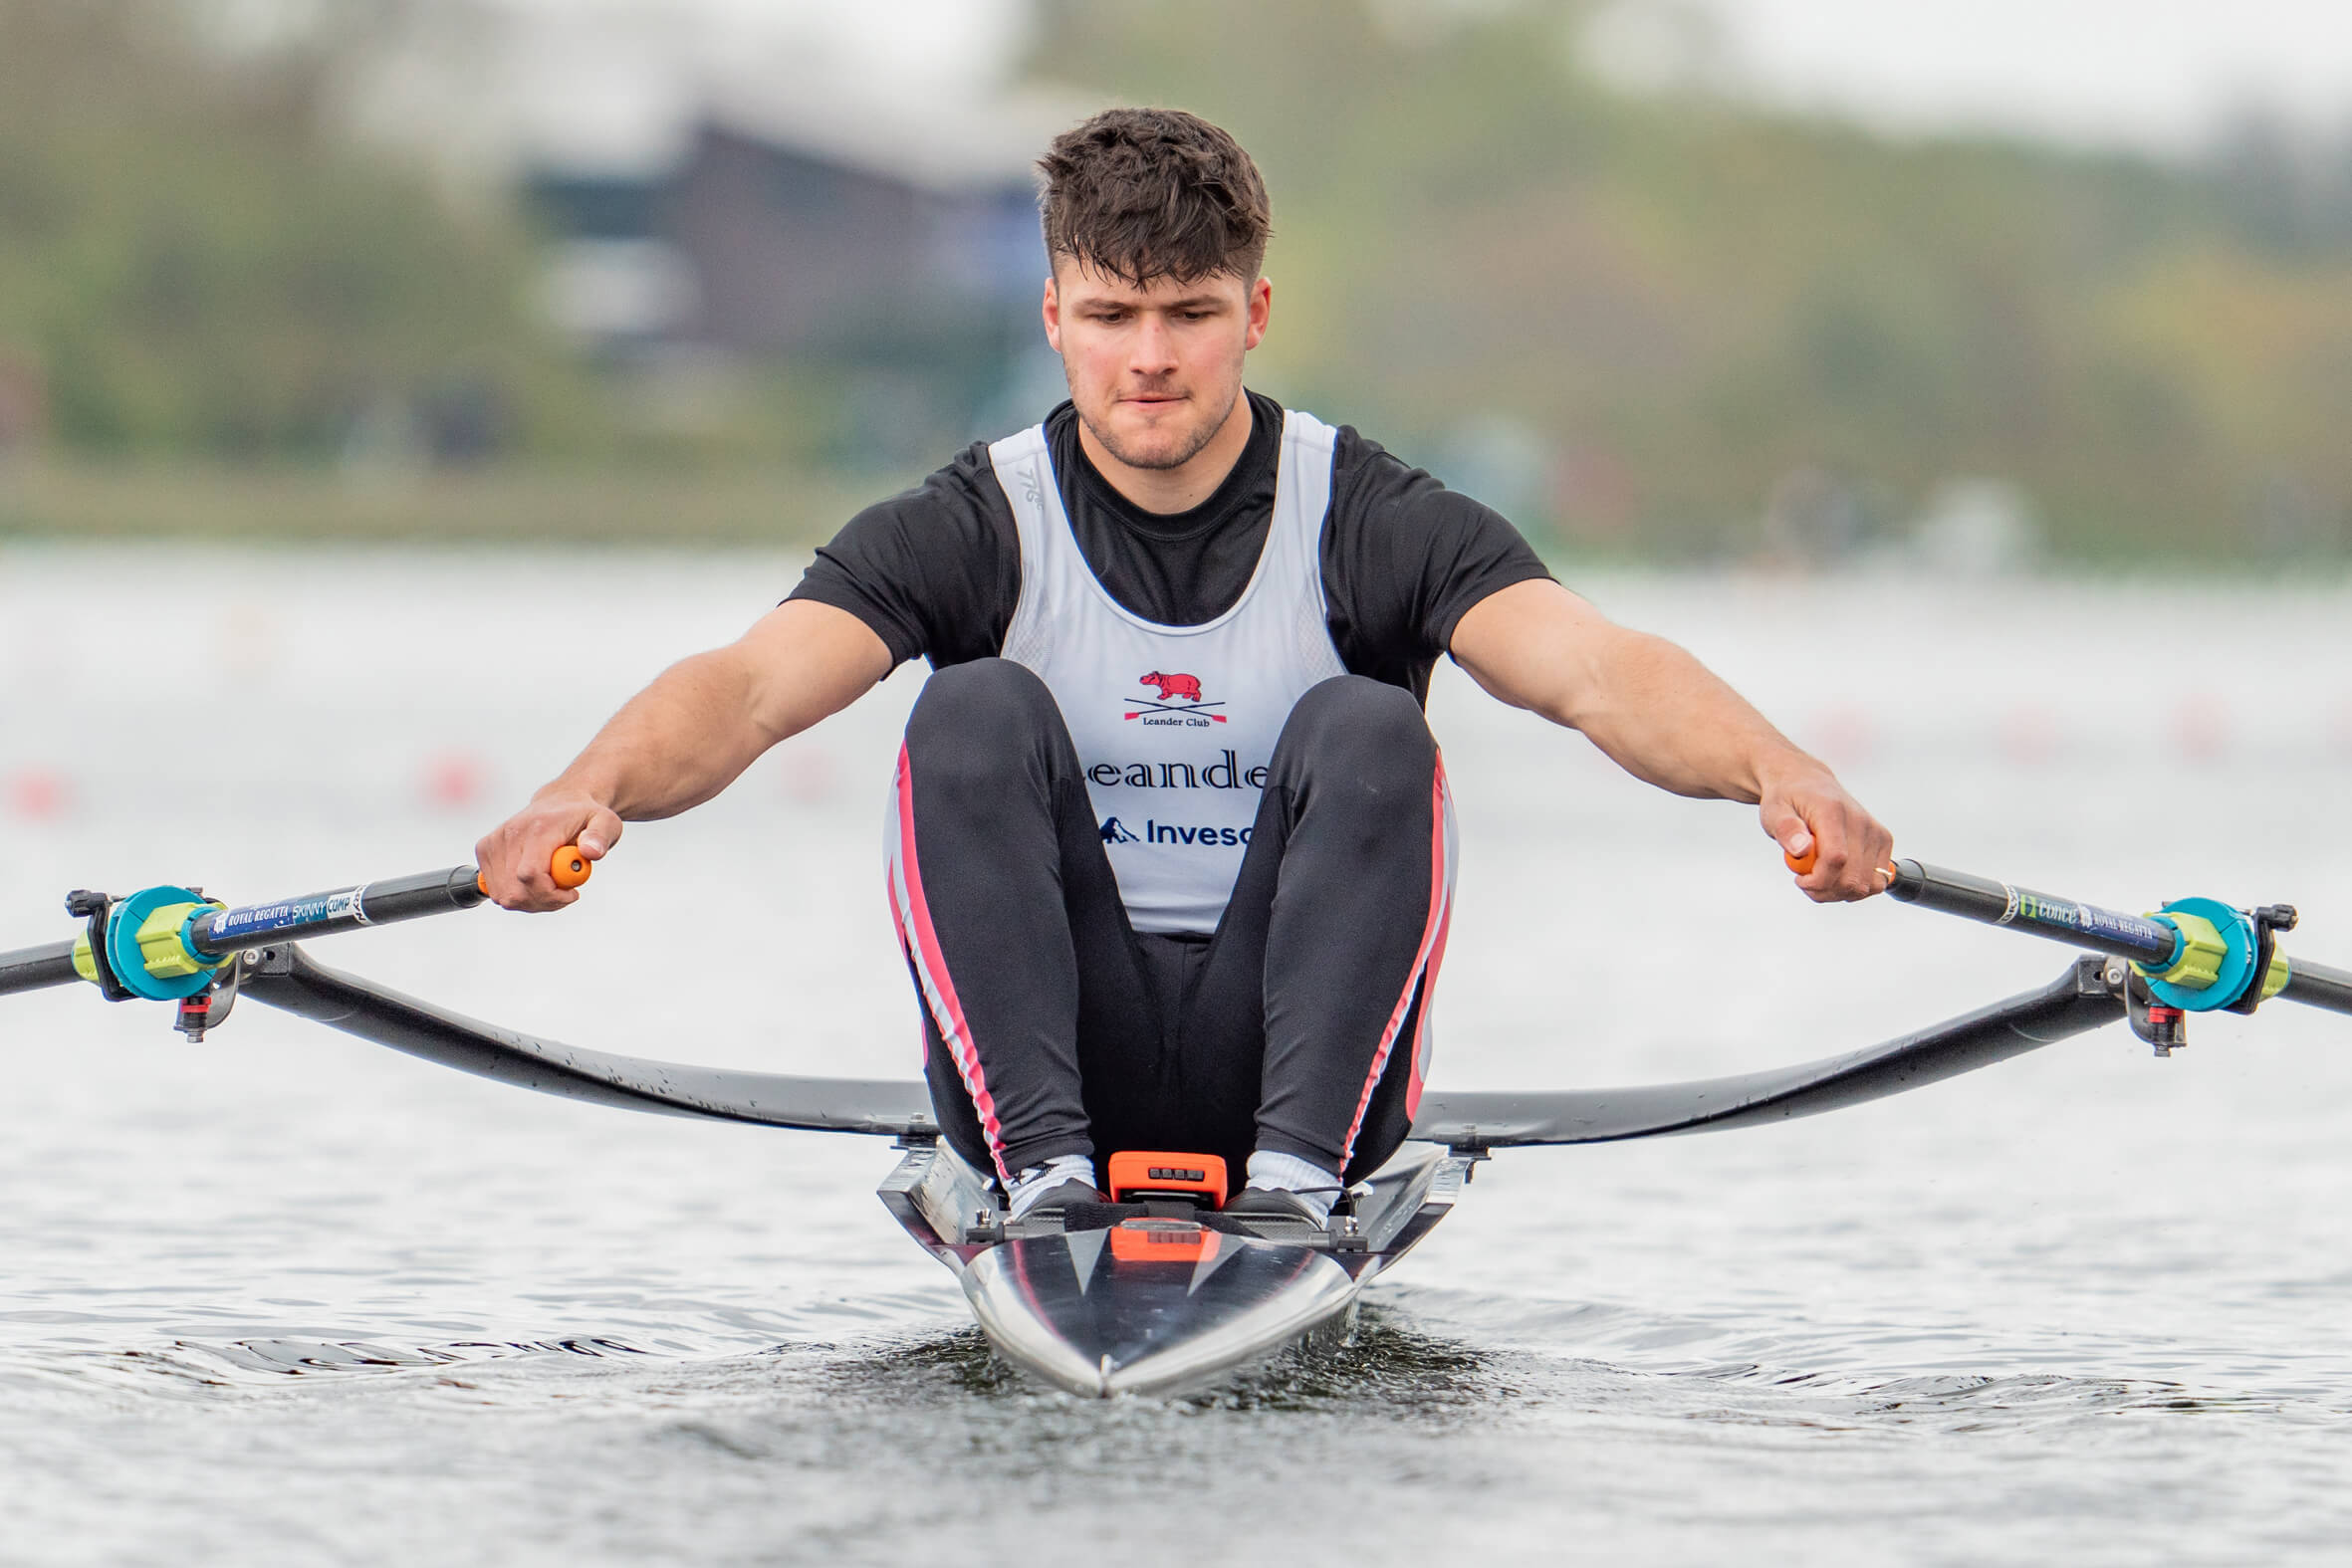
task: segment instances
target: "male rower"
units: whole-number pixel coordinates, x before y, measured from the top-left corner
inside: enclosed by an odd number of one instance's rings
[[[1071,397],[1022,434],[970,447],[916,489],[863,510],[820,554],[790,597],[730,646],[684,659],[629,702],[568,769],[477,847],[490,895],[509,909],[554,910],[578,896],[550,882],[551,851],[570,841],[599,859],[630,821],[668,817],[714,796],[769,748],[840,710],[909,658],[933,666],[906,727],[886,832],[891,909],[921,1007],[934,1108],[949,1144],[1004,1187],[1014,1216],[1101,1201],[1097,1161],[1123,1149],[1212,1153],[1248,1176],[1230,1211],[1321,1223],[1337,1193],[1384,1162],[1407,1136],[1429,1062],[1429,1005],[1444,952],[1456,860],[1453,811],[1423,708],[1435,659],[1448,653],[1493,696],[1582,733],[1631,774],[1676,793],[1756,803],[1765,832],[1811,867],[1796,884],[1817,902],[1870,896],[1892,838],[1831,776],[1680,647],[1614,624],[1553,579],[1509,522],[1361,437],[1244,389],[1245,358],[1268,332],[1270,205],[1255,163],[1226,131],[1180,111],[1120,109],[1060,135],[1042,159],[1046,336],[1062,358]]]

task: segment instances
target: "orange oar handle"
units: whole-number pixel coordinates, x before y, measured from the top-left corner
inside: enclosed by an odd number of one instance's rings
[[[1800,856],[1783,853],[1784,864],[1793,872],[1800,876],[1808,874],[1813,870],[1817,859],[1817,845]],[[1880,869],[1880,875],[1891,883],[1897,878],[1897,868],[1891,864]]]
[[[550,874],[557,887],[569,890],[580,887],[589,880],[592,873],[592,865],[576,843],[560,847],[551,858]],[[476,887],[487,894],[486,882],[477,870]]]

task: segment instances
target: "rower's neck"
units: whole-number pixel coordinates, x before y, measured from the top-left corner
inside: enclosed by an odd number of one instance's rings
[[[1098,474],[1124,499],[1145,513],[1166,517],[1191,511],[1215,494],[1248,449],[1255,424],[1249,393],[1238,390],[1232,408],[1211,441],[1184,463],[1169,469],[1136,468],[1120,461],[1095,439],[1093,431],[1082,419],[1077,422],[1080,449]]]

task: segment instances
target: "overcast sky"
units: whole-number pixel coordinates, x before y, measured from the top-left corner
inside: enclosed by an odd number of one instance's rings
[[[1990,127],[2083,142],[2188,149],[2206,142],[2226,113],[2258,104],[2330,134],[2352,135],[2352,0],[1618,0],[1624,78],[1641,79],[1645,47],[1653,67],[1707,35],[1717,40],[1713,77],[1770,101],[1845,113],[1900,131]],[[1020,57],[1031,21],[1028,0],[490,0],[533,21],[533,40],[494,81],[467,82],[446,113],[491,95],[560,104],[580,140],[579,106],[596,104],[593,130],[619,147],[652,145],[652,127],[677,120],[696,80],[733,72],[787,93],[874,89],[904,103],[986,87]],[[1377,0],[1391,13],[1494,8],[1511,0]],[[1661,24],[1679,11],[1713,20],[1695,29]],[[434,73],[463,78],[466,62],[441,62]],[[1672,78],[1672,59],[1649,75]]]
[[[1025,0],[497,0],[507,8],[550,19],[621,15],[694,19],[756,51],[800,47],[823,57],[826,66],[838,71],[956,85],[1001,74],[1024,48],[1029,8]]]
[[[1843,110],[1894,127],[1997,125],[2089,140],[2178,146],[2203,139],[2218,118],[2236,106],[2258,102],[2330,130],[2352,130],[2352,0],[1704,0],[1729,31],[1737,60],[1763,91],[1783,100]]]

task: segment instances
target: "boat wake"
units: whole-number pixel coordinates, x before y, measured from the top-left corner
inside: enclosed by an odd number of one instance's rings
[[[1354,1321],[1283,1350],[1267,1362],[1189,1395],[1119,1402],[1171,1414],[1296,1413],[1440,1427],[1464,1420],[1578,1418],[1668,1419],[1731,1427],[1863,1431],[2011,1429],[2130,1412],[2266,1416],[2304,1425],[2352,1425],[2352,1399],[2340,1388],[2249,1377],[2253,1392],[1991,1352],[1963,1371],[1950,1344],[1936,1345],[1938,1368],[1918,1364],[1934,1333],[1851,1327],[1774,1335],[1604,1304],[1535,1301],[1416,1287],[1365,1305]],[[488,1378],[503,1402],[584,1394],[574,1373],[619,1374],[608,1394],[625,1404],[643,1378],[729,1388],[734,1397],[869,1411],[966,1405],[972,1416],[1038,1421],[1069,1404],[1071,1420],[1087,1403],[1045,1388],[1002,1359],[976,1327],[941,1326],[819,1338],[761,1333],[755,1324],[656,1327],[652,1333],[487,1336],[418,1343],[386,1335],[178,1338],[145,1347],[24,1349],[0,1359],[0,1383],[19,1397],[239,1401],[276,1391],[382,1380],[470,1390]]]
[[[458,1561],[438,1520],[525,1516],[545,1548],[499,1560],[550,1564],[634,1561],[635,1542],[723,1538],[732,1548],[701,1560],[761,1562],[786,1538],[800,1561],[899,1562],[951,1533],[979,1561],[1035,1555],[1042,1517],[1073,1557],[1135,1560],[1137,1487],[1157,1504],[1173,1474],[1306,1498],[1329,1475],[1360,1475],[1395,1507],[1212,1509],[1183,1515],[1186,1560],[1316,1560],[1335,1543],[1349,1561],[1435,1554],[1468,1523],[1497,1560],[1551,1561],[1568,1498],[1580,1537],[1627,1543],[1625,1561],[1711,1561],[1722,1523],[1811,1532],[1803,1558],[1841,1561],[1859,1533],[1872,1561],[1903,1562],[1924,1487],[1959,1474],[1959,1501],[1936,1504],[1928,1528],[1999,1546],[1983,1560],[2048,1560],[2023,1547],[2051,1531],[2145,1546],[2151,1506],[2214,1506],[2194,1485],[2216,1453],[2298,1493],[2326,1481],[2352,1402],[2063,1369],[1922,1370],[1901,1365],[1886,1334],[1828,1332],[1803,1355],[1792,1338],[1621,1307],[1432,1290],[1380,1292],[1351,1325],[1188,1396],[1085,1399],[1047,1388],[997,1355],[981,1331],[942,1312],[839,1334],[682,1345],[683,1330],[614,1336],[257,1335],[0,1357],[0,1462],[75,1478],[21,1501],[49,1539],[110,1528],[74,1497],[147,1498],[140,1529],[200,1530],[230,1496],[241,1520],[291,1532],[333,1529],[351,1561]],[[2346,1523],[2342,1509],[2270,1509],[2257,1494],[2232,1514],[2227,1538],[2259,1561],[2332,1561]],[[322,1452],[356,1455],[375,1489],[340,1487],[331,1511],[280,1478]],[[583,1495],[581,1476],[628,1476],[640,1531],[617,1557],[604,1497]],[[1689,1533],[1692,1550],[1657,1555],[1632,1548],[1662,1531]],[[2123,1563],[2139,1556],[2068,1550],[2066,1561]],[[443,1505],[419,1512],[412,1499],[436,1486]]]
[[[1200,1391],[1169,1397],[1127,1397],[1122,1403],[1177,1412],[1238,1411],[1334,1411],[1356,1406],[1391,1417],[1436,1417],[1448,1411],[1490,1410],[1515,1400],[1514,1381],[1500,1364],[1467,1343],[1424,1332],[1383,1312],[1367,1309],[1351,1330],[1328,1334],[1285,1348],[1268,1361]],[[851,1347],[808,1370],[834,1396],[887,1403],[949,1397],[1010,1405],[1089,1404],[1044,1387],[994,1352],[982,1331],[962,1328],[936,1337],[877,1346]]]
[[[507,1396],[525,1396],[534,1384],[594,1365],[692,1381],[781,1378],[780,1398],[881,1407],[960,1402],[982,1407],[1058,1406],[1069,1398],[1032,1380],[998,1355],[978,1328],[942,1324],[939,1330],[779,1341],[692,1335],[679,1328],[637,1338],[609,1334],[466,1339],[417,1344],[377,1335],[331,1338],[287,1335],[210,1340],[178,1338],[150,1346],[24,1350],[0,1358],[0,1384],[26,1395],[159,1398],[176,1402],[236,1401],[277,1391],[387,1379],[434,1385],[488,1375]],[[1126,1402],[1178,1411],[1330,1411],[1362,1406],[1396,1417],[1490,1408],[1513,1399],[1513,1381],[1470,1344],[1419,1330],[1383,1312],[1368,1311],[1356,1325],[1290,1346],[1262,1365],[1184,1398]]]
[[[2352,1389],[2334,1364],[2299,1367],[2261,1358],[2231,1364],[2206,1347],[2182,1348],[2152,1334],[2124,1341],[2077,1335],[2064,1349],[1958,1344],[1950,1329],[1915,1325],[1847,1324],[1759,1331],[1755,1324],[1673,1318],[1621,1305],[1535,1301],[1410,1286],[1391,1292],[1380,1311],[1403,1326],[1438,1325],[1482,1345],[1481,1361],[1510,1371],[1530,1401],[1633,1415],[1674,1415],[1701,1422],[1878,1430],[1923,1427],[1955,1432],[2016,1427],[2124,1412],[2229,1413],[2281,1417],[2301,1423],[2352,1426]],[[2155,1372],[2193,1364],[2204,1376],[2195,1384]]]
[[[482,1363],[553,1357],[598,1359],[659,1356],[616,1338],[596,1336],[520,1340],[471,1340],[421,1346],[390,1344],[374,1339],[326,1340],[278,1337],[209,1342],[183,1339],[152,1347],[15,1354],[0,1361],[0,1382],[22,1390],[40,1386],[55,1392],[114,1392],[185,1401],[199,1401],[285,1385],[290,1380],[448,1371]]]

